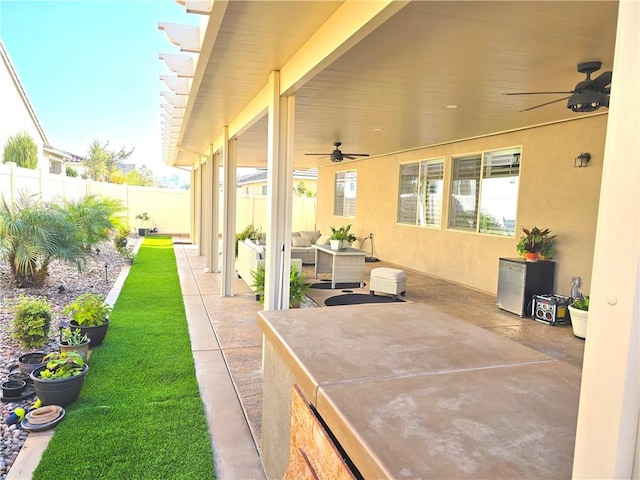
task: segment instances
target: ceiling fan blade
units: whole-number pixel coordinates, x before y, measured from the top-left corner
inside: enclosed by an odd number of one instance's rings
[[[365,154],[349,153],[342,153],[343,158],[354,159],[357,157],[366,157],[370,156],[369,154]]]
[[[508,93],[502,93],[502,95],[529,95],[550,94],[571,94],[576,92],[574,91],[547,91],[543,92],[530,92]]]
[[[612,71],[608,71],[601,74],[587,85],[583,89],[587,90],[600,91],[605,87],[611,83],[612,77]]]
[[[524,112],[539,108],[545,106],[552,104],[569,99],[571,97],[569,96],[541,104],[522,110],[518,111],[520,112]]]

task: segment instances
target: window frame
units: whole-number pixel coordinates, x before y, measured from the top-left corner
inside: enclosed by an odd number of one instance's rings
[[[333,195],[334,205],[333,212],[334,216],[349,218],[355,218],[356,213],[357,191],[357,170],[354,169],[335,172],[334,177],[334,197]],[[353,196],[351,201],[344,193],[347,191],[347,185],[352,185]],[[339,198],[338,193],[340,180],[341,180],[343,189],[339,208],[338,202]],[[348,178],[350,174],[352,177]],[[340,179],[339,176],[343,177]]]
[[[402,163],[399,165],[398,180],[398,191],[396,221],[398,224],[416,226],[423,228],[428,228],[441,229],[442,227],[444,196],[444,190],[446,174],[446,164],[444,156]],[[439,204],[439,221],[431,223],[426,221],[427,198],[426,189],[428,182],[425,172],[427,173],[429,166],[440,165],[441,177],[435,181],[441,182]],[[410,191],[403,190],[403,178],[410,175],[403,175],[403,168],[418,168],[415,177],[415,188]],[[402,196],[407,194],[415,196],[415,206],[408,205],[408,209],[414,208],[414,217],[412,221],[407,218],[401,217],[404,206]]]
[[[522,155],[522,146],[513,146],[496,149],[486,150],[480,152],[451,156],[451,176],[449,182],[450,191],[447,220],[447,226],[449,230],[502,237],[515,237],[516,233],[515,228],[520,187],[520,175]],[[498,178],[504,178],[515,179],[515,194],[513,198],[513,220],[508,223],[503,216],[503,230],[486,228],[487,223],[491,217],[483,207],[483,199],[486,205],[490,198],[485,197],[487,181]],[[456,184],[456,181],[472,180],[478,183],[474,186],[466,185],[475,191],[473,218],[471,220],[471,228],[466,228],[460,223],[463,218],[455,213],[457,209],[454,201],[461,203],[460,197],[471,196],[467,193],[457,193],[462,191],[463,183]],[[473,161],[479,162],[474,166],[468,165],[466,170],[475,169],[477,176],[465,174],[456,175],[465,166],[460,166],[460,162]],[[512,161],[505,169],[505,164],[498,162],[492,165],[493,160],[503,156],[517,157],[517,161]],[[470,203],[468,198],[465,203]]]

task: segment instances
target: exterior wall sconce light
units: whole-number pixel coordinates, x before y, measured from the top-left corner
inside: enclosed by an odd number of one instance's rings
[[[590,153],[585,153],[581,152],[578,156],[575,157],[574,162],[574,167],[580,168],[582,167],[586,167],[588,162],[589,162],[591,157]]]

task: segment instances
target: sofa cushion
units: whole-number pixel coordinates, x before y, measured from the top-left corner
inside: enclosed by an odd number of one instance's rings
[[[302,237],[309,237],[311,240],[311,244],[317,243],[316,242],[321,235],[321,231],[317,230],[314,231],[300,231],[301,238]]]
[[[292,246],[295,247],[310,247],[311,245],[311,241],[310,237],[302,236],[300,237],[292,237]]]
[[[300,232],[293,232],[291,236],[294,237],[299,237],[301,236]]]

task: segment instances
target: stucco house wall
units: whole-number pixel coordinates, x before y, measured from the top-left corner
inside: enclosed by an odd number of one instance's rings
[[[43,145],[47,143],[47,139],[23,88],[2,42],[0,40],[0,162],[4,154],[4,148],[8,138],[24,131],[30,135],[38,147],[38,167],[48,171],[49,167],[48,159],[44,156]]]
[[[499,257],[518,257],[516,249],[521,226],[549,227],[557,236],[555,261],[556,265],[555,292],[569,295],[572,276],[581,276],[583,292],[588,293],[590,286],[607,117],[606,113],[556,123],[416,149],[409,151],[319,168],[318,224],[321,231],[328,231],[329,227],[351,223],[358,239],[374,232],[375,256],[389,262],[493,294],[497,291]],[[515,237],[504,237],[451,230],[447,227],[452,156],[521,145],[522,151]],[[397,212],[400,163],[443,157],[445,162],[443,208],[441,229],[397,224]],[[357,170],[356,218],[335,217],[333,213],[335,172]],[[574,158],[581,152],[590,152],[591,160],[586,168],[574,168]],[[370,250],[370,245],[366,242],[363,249]]]

